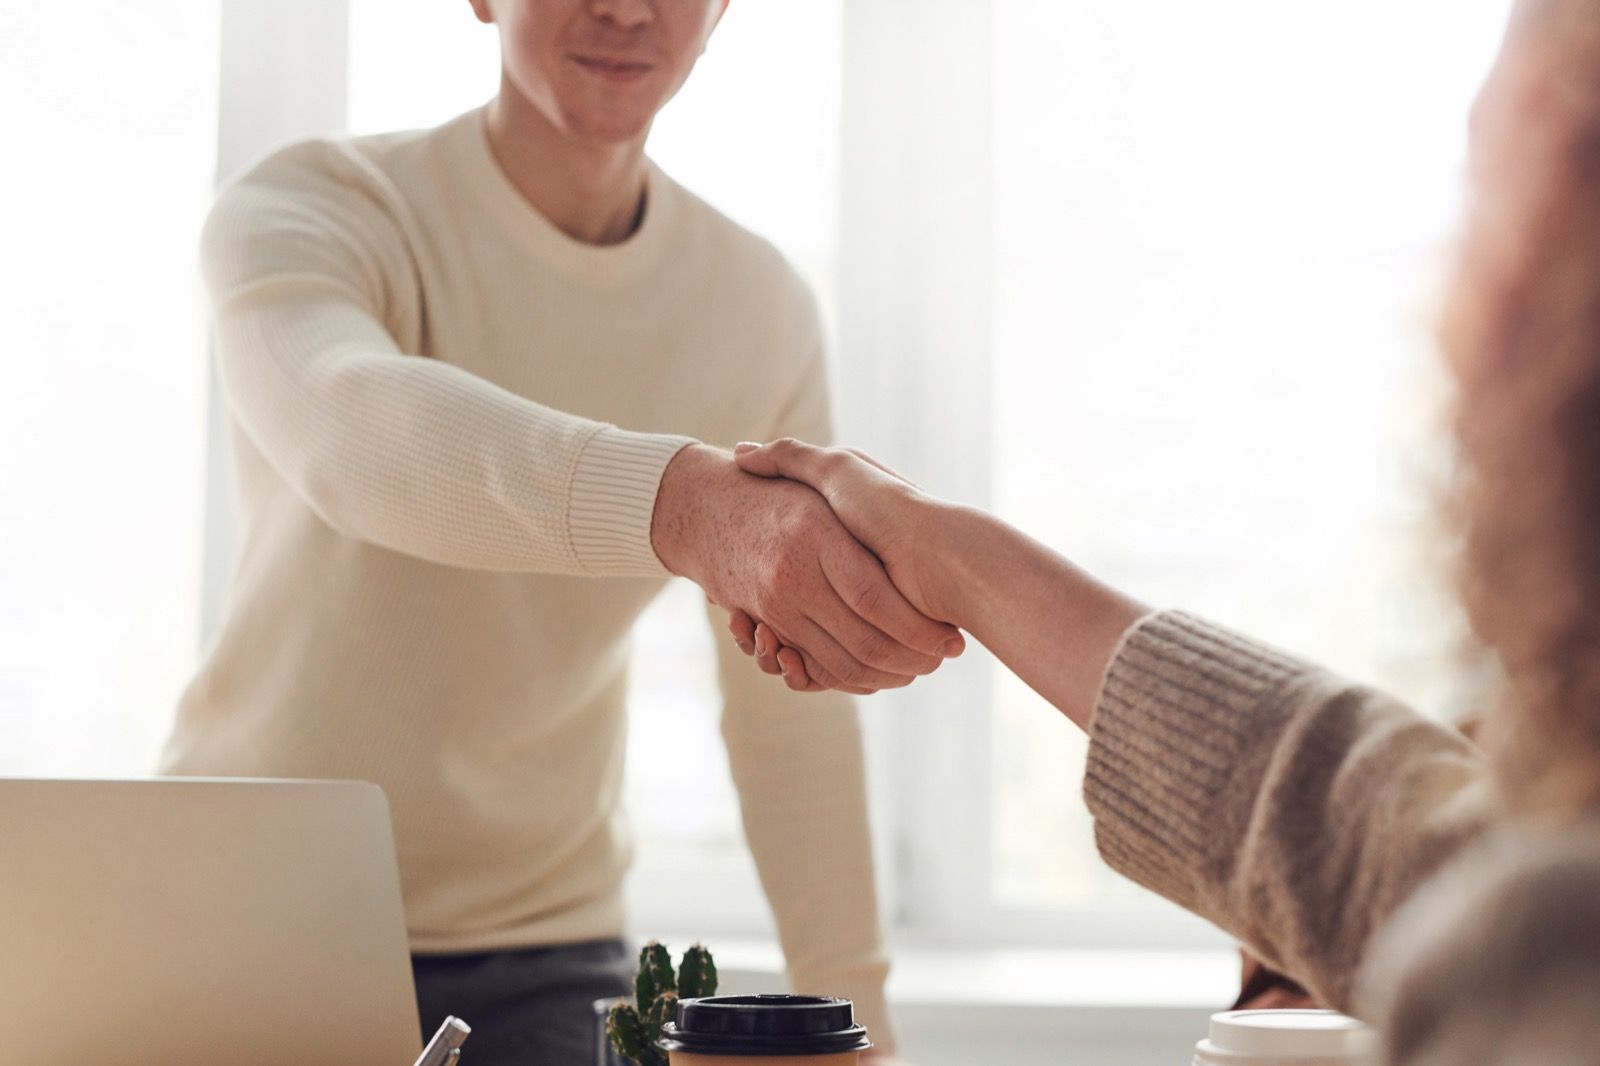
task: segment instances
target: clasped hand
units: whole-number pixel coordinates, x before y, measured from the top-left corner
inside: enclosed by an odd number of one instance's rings
[[[838,455],[868,466],[849,452],[825,452],[788,440],[734,456],[703,445],[690,445],[676,456],[663,475],[652,525],[652,541],[666,568],[697,582],[712,602],[729,611],[735,640],[769,673],[781,673],[790,687],[802,691],[833,689],[859,694],[906,685],[965,649],[961,631],[929,614],[930,605],[910,570],[880,561],[902,533],[874,527],[860,479],[827,476]],[[839,507],[861,515],[862,529],[846,528]],[[879,467],[867,466],[875,474],[911,488]],[[863,546],[863,533],[878,541],[873,551]]]

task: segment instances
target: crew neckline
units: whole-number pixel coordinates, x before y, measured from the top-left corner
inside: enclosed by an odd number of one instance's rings
[[[590,244],[569,236],[524,198],[495,158],[488,138],[484,107],[478,107],[447,123],[445,131],[459,165],[458,172],[507,236],[550,267],[573,280],[598,288],[621,286],[646,273],[659,259],[675,219],[671,182],[647,157],[644,214],[636,231],[620,243],[605,245]]]

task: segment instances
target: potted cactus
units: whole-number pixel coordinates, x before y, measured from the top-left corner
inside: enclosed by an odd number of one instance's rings
[[[716,992],[718,977],[712,954],[702,945],[697,944],[686,950],[675,975],[671,955],[665,946],[652,941],[641,950],[639,968],[635,983],[635,1003],[620,999],[611,1006],[605,1023],[608,1043],[616,1053],[637,1066],[667,1066],[667,1055],[657,1047],[664,1024],[673,1020],[678,1000],[711,996]]]

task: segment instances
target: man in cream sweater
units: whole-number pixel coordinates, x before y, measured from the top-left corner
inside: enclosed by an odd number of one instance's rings
[[[915,612],[810,488],[749,477],[714,445],[785,435],[818,440],[830,431],[821,330],[812,296],[780,255],[657,171],[642,152],[652,117],[688,76],[727,0],[471,0],[477,16],[501,29],[503,84],[491,104],[430,131],[292,145],[261,162],[223,192],[205,228],[203,258],[229,410],[243,542],[220,635],[182,701],[164,759],[166,773],[367,779],[384,786],[392,807],[424,1029],[455,1012],[474,1024],[472,1059],[481,1066],[583,1063],[592,1053],[591,999],[623,992],[632,963],[622,945],[621,883],[630,851],[620,808],[628,631],[670,573],[690,576],[717,605],[748,610],[806,653],[810,676],[862,692],[905,683],[961,649],[958,633]],[[729,643],[721,672],[724,734],[746,828],[797,990],[852,997],[881,1052],[892,1055],[856,712],[847,696],[799,696],[749,666]]]

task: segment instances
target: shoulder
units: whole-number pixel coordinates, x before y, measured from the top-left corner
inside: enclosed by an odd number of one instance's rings
[[[399,175],[442,142],[463,119],[458,119],[439,127],[356,136],[317,136],[289,143],[264,153],[223,183],[223,189],[271,187],[311,194],[342,188],[358,190],[395,189]]]
[[[319,210],[332,211],[366,203],[379,204],[399,198],[399,188],[391,172],[420,134],[405,133],[359,138],[315,138],[292,143],[268,153],[225,182],[217,198],[218,208],[247,203],[262,204],[287,212],[313,213]]]
[[[216,293],[262,278],[286,273],[335,275],[370,294],[385,287],[383,277],[407,263],[403,221],[409,211],[395,172],[424,133],[399,133],[373,137],[308,139],[270,152],[225,183],[209,212],[202,235],[201,254],[207,282]]]
[[[1559,1049],[1583,1046],[1589,1054],[1600,1033],[1592,1022],[1593,1003],[1600,1002],[1600,920],[1595,901],[1600,899],[1600,819],[1585,824],[1506,832],[1464,857],[1410,900],[1374,945],[1363,978],[1363,1000],[1383,1029],[1392,1061],[1399,1064],[1467,1061],[1567,1063]],[[1485,1060],[1477,1054],[1484,1048],[1505,1048],[1505,1054]]]

